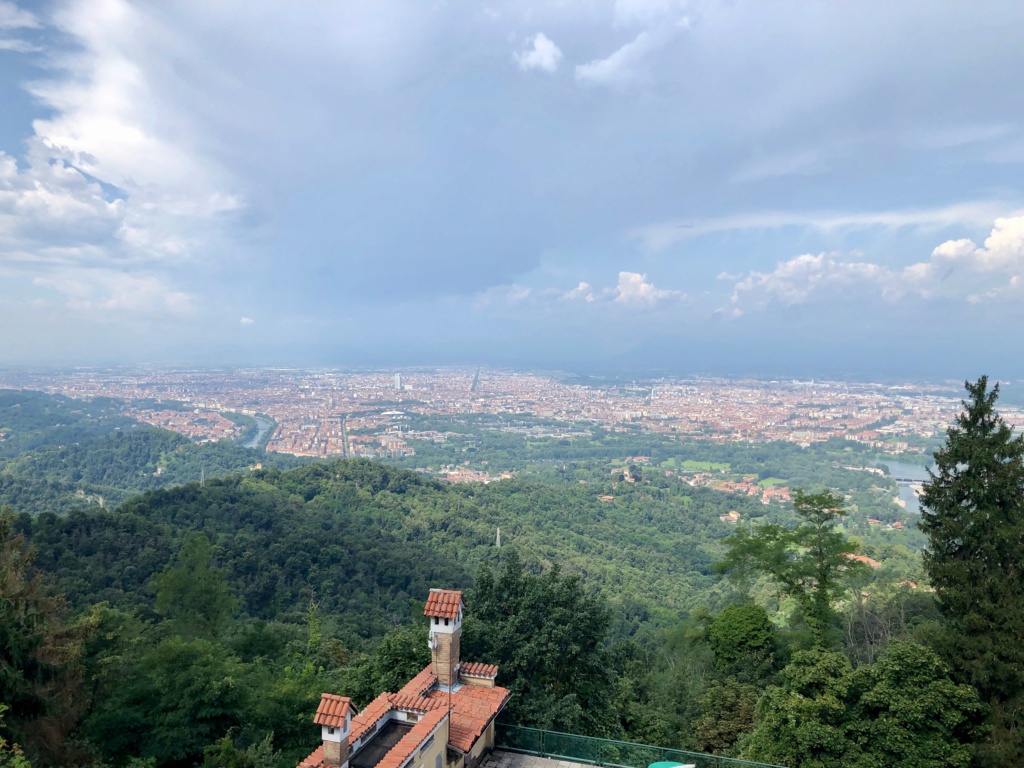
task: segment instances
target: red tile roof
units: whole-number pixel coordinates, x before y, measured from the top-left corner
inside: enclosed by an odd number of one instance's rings
[[[420,746],[427,737],[448,715],[451,706],[448,745],[460,751],[467,753],[507,702],[511,694],[506,688],[463,685],[452,692],[435,688],[437,681],[429,664],[397,693],[383,693],[352,718],[350,744],[366,734],[372,726],[393,709],[413,710],[422,714],[421,718],[380,761],[375,768],[399,768]],[[489,676],[497,673],[497,666],[479,663],[463,664],[463,669],[472,669],[475,676]],[[309,755],[297,768],[321,768],[323,764],[322,746]],[[321,710],[328,700],[333,708],[343,697],[324,694],[321,701]],[[321,714],[318,708],[317,723]]]
[[[388,698],[393,708],[416,711],[421,713],[433,710],[438,708],[444,706],[443,702],[429,699],[420,695],[406,694],[400,693],[398,694],[389,694]]]
[[[352,720],[351,730],[348,743],[353,743],[364,734],[382,717],[391,709],[390,694],[383,693],[371,702],[357,715]]]
[[[419,673],[415,676],[399,691],[399,695],[406,695],[421,696],[433,687],[437,682],[437,677],[432,673],[432,664],[426,667]]]
[[[501,710],[511,695],[508,690],[500,687],[491,688],[480,686],[464,685],[451,695],[452,712],[449,735],[449,745],[463,752],[468,752],[490,722]],[[446,704],[448,700],[448,692],[434,689],[427,694],[427,698],[439,700]]]
[[[323,693],[316,713],[314,717],[314,724],[330,727],[344,727],[346,716],[353,709],[349,698],[327,693]]]
[[[492,679],[496,677],[498,672],[498,666],[479,662],[462,662],[460,669],[461,674],[472,677],[484,678],[488,678]]]
[[[298,768],[319,768],[323,763],[324,756],[323,751],[323,746],[322,746],[316,748],[312,753],[299,763]]]
[[[446,709],[442,707],[438,707],[431,711],[426,713],[398,742],[377,764],[376,768],[398,768],[417,750],[432,731],[448,717]]]
[[[430,617],[453,619],[458,617],[459,606],[462,601],[462,592],[457,590],[445,590],[432,588],[425,606],[424,615]]]

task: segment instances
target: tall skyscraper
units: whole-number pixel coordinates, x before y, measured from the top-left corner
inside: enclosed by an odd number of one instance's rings
[[[401,378],[401,373],[396,373],[394,377],[394,389],[401,391],[402,387]]]

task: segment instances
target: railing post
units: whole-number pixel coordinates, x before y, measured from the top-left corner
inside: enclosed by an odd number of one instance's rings
[[[541,757],[547,757],[545,739],[546,730],[540,728],[540,741]]]

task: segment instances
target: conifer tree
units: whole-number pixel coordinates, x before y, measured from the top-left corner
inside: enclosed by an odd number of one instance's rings
[[[1017,436],[993,408],[1000,392],[997,384],[990,389],[986,375],[975,383],[965,382],[969,396],[955,425],[948,430],[946,445],[934,455],[937,468],[924,487],[921,527],[930,540],[923,560],[950,627],[948,655],[961,680],[975,686],[991,710],[992,733],[984,761],[992,765],[1016,765],[1024,751],[1024,437]]]

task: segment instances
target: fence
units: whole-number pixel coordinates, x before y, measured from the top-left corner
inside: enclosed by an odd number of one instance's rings
[[[633,743],[575,735],[498,723],[497,748],[544,757],[618,768],[645,768],[654,762],[667,761],[696,766],[700,768],[784,768],[768,764],[701,753],[683,751]]]

